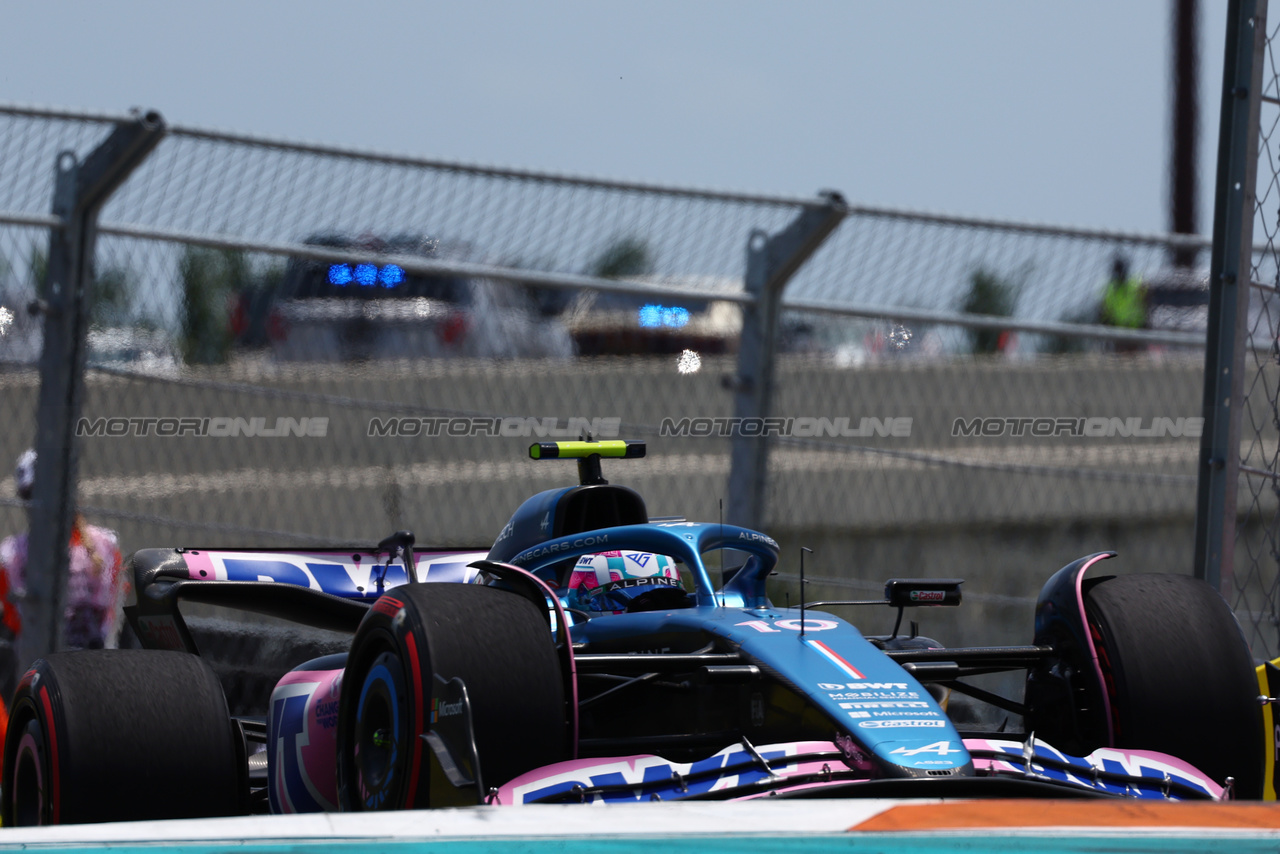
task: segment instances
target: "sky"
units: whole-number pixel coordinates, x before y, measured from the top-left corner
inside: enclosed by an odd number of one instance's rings
[[[136,106],[156,109],[176,123],[486,164],[791,196],[835,189],[857,204],[1142,232],[1167,231],[1170,0],[958,0],[802,2],[629,0],[625,2],[408,2],[404,0],[250,2],[0,0],[0,100],[118,112]],[[1201,233],[1210,231],[1227,0],[1201,0]]]

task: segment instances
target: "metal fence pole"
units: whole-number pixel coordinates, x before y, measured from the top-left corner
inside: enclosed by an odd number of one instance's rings
[[[826,192],[826,206],[804,210],[787,228],[771,237],[758,230],[749,237],[745,288],[756,300],[744,307],[737,376],[731,380],[735,395],[735,416],[739,419],[752,419],[751,424],[760,425],[770,412],[779,307],[786,284],[839,224],[848,212],[845,201],[838,193]],[[726,513],[727,522],[750,528],[760,528],[763,522],[768,450],[767,430],[738,430],[733,439]]]
[[[36,475],[29,515],[29,534],[23,633],[18,637],[18,667],[25,668],[29,662],[59,648],[68,563],[68,548],[74,517],[77,458],[73,431],[81,409],[86,344],[92,296],[93,264],[98,214],[109,197],[158,144],[164,133],[164,121],[158,114],[149,113],[119,126],[81,162],[68,150],[57,156],[53,212],[64,225],[51,231],[47,272],[42,308],[45,316],[43,349],[40,361],[41,380],[37,414]]]
[[[1267,0],[1232,0],[1229,4],[1217,170],[1203,408],[1205,418],[1198,476],[1195,575],[1222,591],[1232,587],[1243,384],[1243,362],[1249,307],[1258,133]]]

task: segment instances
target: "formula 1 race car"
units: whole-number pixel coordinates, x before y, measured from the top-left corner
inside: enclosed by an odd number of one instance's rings
[[[135,596],[125,612],[145,648],[58,653],[33,663],[14,696],[2,763],[4,825],[310,811],[399,809],[465,805],[782,797],[1120,797],[1170,799],[1258,798],[1263,791],[1262,714],[1251,655],[1230,609],[1211,587],[1172,574],[1085,578],[1113,553],[1091,554],[1057,571],[1039,594],[1033,644],[1012,647],[952,648],[900,628],[905,608],[959,605],[962,583],[955,579],[890,579],[883,600],[774,606],[765,585],[779,563],[779,546],[770,536],[733,525],[650,518],[641,495],[603,479],[600,458],[643,457],[642,442],[585,442],[535,444],[534,459],[577,459],[580,484],[538,493],[521,505],[487,551],[415,550],[413,535],[400,531],[375,547],[306,551],[147,549],[132,555]],[[286,620],[337,641],[250,646],[255,666],[277,668],[259,696],[241,700],[243,670],[217,670],[199,656],[195,618],[180,612],[184,603],[225,607]],[[897,624],[888,635],[866,635],[828,608],[896,608]],[[1006,719],[985,730],[964,728],[949,717],[961,695],[1001,711]],[[972,684],[975,675],[1025,671],[1023,696],[1012,700]],[[708,567],[715,552],[727,553],[718,587]],[[241,621],[235,630],[252,637],[263,624]]]

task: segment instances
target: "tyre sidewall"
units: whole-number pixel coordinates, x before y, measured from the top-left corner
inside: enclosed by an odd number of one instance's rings
[[[1220,782],[1228,775],[1236,779],[1238,797],[1260,798],[1263,761],[1262,716],[1256,698],[1258,691],[1251,655],[1231,609],[1211,587],[1188,576],[1146,574],[1117,577],[1090,589],[1085,599],[1089,630],[1095,634],[1104,687],[1111,705],[1115,747],[1155,750],[1183,759]]]
[[[17,823],[16,798],[21,797],[14,778],[25,736],[33,736],[26,749],[37,764],[47,792],[38,817],[26,816],[50,824],[227,816],[246,813],[247,776],[238,734],[229,717],[220,681],[204,661],[185,653],[149,650],[84,650],[52,654],[36,662],[23,678],[15,694],[9,730],[5,738],[3,816],[7,826]]]
[[[418,651],[423,648],[425,639],[415,621],[408,618],[402,597],[388,594],[380,598],[362,621],[353,640],[340,694],[337,745],[339,800],[341,809],[348,811],[412,808],[426,799],[425,785],[418,785],[418,771],[422,763],[423,741],[416,735],[423,731],[424,704],[430,701],[429,686],[424,687]],[[369,691],[375,690],[378,681],[395,696],[399,718],[396,730],[391,736],[395,742],[395,760],[378,786],[369,787],[356,756],[358,733],[362,724],[361,713],[369,709]],[[372,671],[381,657],[382,665],[393,671],[385,678],[376,678]]]
[[[404,684],[403,722],[410,730],[396,734],[406,748],[398,757],[397,770],[405,772],[404,783],[377,808],[389,809],[429,808],[432,782],[444,779],[434,774],[430,749],[419,735],[428,732],[437,673],[441,679],[462,678],[470,703],[472,734],[485,786],[498,786],[529,770],[567,759],[563,672],[546,619],[532,602],[516,593],[482,585],[445,584],[406,584],[379,599],[364,618],[354,637],[340,696],[338,743],[339,803],[344,810],[369,808],[359,789],[355,756],[356,710],[372,661],[389,648],[399,659]],[[440,793],[440,804],[453,804],[458,793]]]
[[[38,660],[23,676],[13,698],[3,752],[3,800],[0,812],[5,827],[18,826],[18,798],[36,797],[39,803],[34,823],[41,825],[56,824],[60,818],[62,770],[54,761],[59,734],[55,711],[61,704],[50,701],[50,693],[57,695],[57,684],[44,660]],[[19,764],[28,759],[34,766],[36,781],[31,780],[29,771],[25,769],[20,781],[17,776]],[[31,782],[40,784],[44,792],[29,793],[20,788]],[[23,816],[24,820],[33,816]]]

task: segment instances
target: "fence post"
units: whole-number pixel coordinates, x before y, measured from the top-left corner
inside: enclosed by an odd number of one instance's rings
[[[1198,478],[1194,574],[1224,593],[1233,586],[1234,549],[1243,388],[1243,364],[1252,273],[1252,233],[1255,205],[1255,185],[1267,0],[1230,0],[1228,14],[1216,184],[1203,407],[1204,418]]]
[[[32,660],[60,648],[68,564],[68,549],[74,517],[77,456],[74,432],[83,397],[86,342],[92,298],[94,253],[98,213],[111,195],[158,143],[166,130],[161,115],[149,113],[117,128],[81,162],[71,151],[57,155],[53,213],[63,221],[62,227],[51,229],[47,272],[42,308],[45,317],[36,431],[37,464],[29,517],[28,557],[25,578],[27,594],[23,609],[24,628],[18,639],[18,667],[23,670]]]
[[[756,299],[744,307],[737,374],[729,382],[735,393],[735,417],[757,424],[770,413],[779,307],[786,285],[802,265],[807,261],[847,214],[846,202],[837,192],[825,192],[825,205],[805,210],[783,230],[772,236],[757,230],[748,239],[745,290]],[[763,525],[768,446],[767,435],[748,435],[740,428],[733,436],[726,513],[726,522],[758,530]]]

